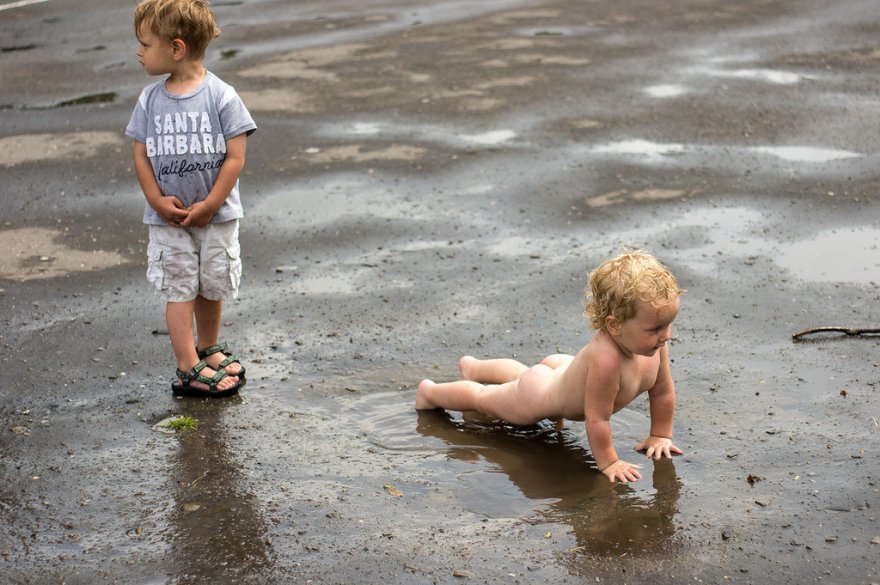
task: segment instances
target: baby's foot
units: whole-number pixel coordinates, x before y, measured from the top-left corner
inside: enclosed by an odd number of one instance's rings
[[[436,408],[427,397],[427,393],[435,386],[434,382],[428,379],[424,379],[419,383],[416,394],[415,407],[418,410],[427,410]]]
[[[471,375],[472,367],[478,360],[472,356],[466,355],[461,358],[459,363],[461,375],[463,380],[469,380],[474,381],[474,379]]]

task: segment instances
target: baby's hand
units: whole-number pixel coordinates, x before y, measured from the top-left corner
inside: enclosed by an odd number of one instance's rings
[[[673,444],[670,438],[650,436],[633,447],[637,451],[645,451],[647,457],[657,459],[664,457],[671,458],[673,453],[681,455],[683,451]]]
[[[639,480],[641,476],[637,470],[641,466],[628,463],[622,460],[617,460],[600,471],[613,483],[618,481],[621,483],[626,483]]]

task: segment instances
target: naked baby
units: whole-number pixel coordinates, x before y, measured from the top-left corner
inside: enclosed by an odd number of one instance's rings
[[[465,355],[460,361],[461,380],[445,383],[423,380],[418,387],[415,403],[417,409],[443,409],[467,412],[472,411],[515,425],[533,425],[544,419],[555,420],[560,427],[563,419],[584,421],[590,448],[598,469],[612,482],[630,482],[640,479],[639,466],[620,459],[613,445],[610,417],[643,393],[647,393],[650,406],[650,435],[634,447],[655,459],[684,453],[671,442],[676,396],[670,369],[667,343],[671,337],[671,326],[679,311],[681,290],[670,271],[648,252],[634,250],[604,261],[589,277],[585,314],[596,332],[587,345],[574,356],[558,354],[545,357],[540,364],[529,367],[514,359],[479,359]]]

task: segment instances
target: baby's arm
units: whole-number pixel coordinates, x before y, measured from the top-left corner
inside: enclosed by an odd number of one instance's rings
[[[201,227],[208,224],[224,203],[238,180],[245,162],[247,135],[243,133],[226,142],[227,152],[216,181],[206,199],[192,205],[189,210],[189,215],[182,224],[185,227]]]
[[[656,459],[663,457],[671,458],[673,453],[682,454],[684,452],[672,443],[673,429],[673,422],[676,399],[674,385],[670,370],[667,347],[663,347],[660,351],[660,363],[657,380],[654,387],[648,391],[650,406],[651,428],[649,437],[634,446],[636,451],[645,451],[647,456]]]
[[[618,481],[625,483],[638,480],[642,477],[637,470],[638,466],[620,460],[613,445],[610,420],[613,413],[615,400],[619,391],[620,381],[618,362],[613,357],[599,356],[590,367],[587,377],[584,408],[586,429],[591,452],[598,468],[612,483]]]
[[[188,212],[178,197],[172,195],[166,196],[162,193],[154,175],[152,166],[148,158],[145,144],[135,140],[133,162],[139,183],[149,205],[170,225],[177,226],[187,218]]]

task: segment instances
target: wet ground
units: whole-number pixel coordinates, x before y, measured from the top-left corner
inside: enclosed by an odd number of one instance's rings
[[[168,387],[173,368],[161,303],[145,286],[143,207],[123,129],[146,77],[135,59],[130,3],[52,0],[33,3],[0,2],[0,282],[0,581],[7,583],[880,583],[878,337],[833,336],[793,343],[792,333],[814,326],[879,327],[880,241],[877,200],[880,9],[873,0],[813,1],[429,1],[215,2],[223,34],[208,53],[208,66],[240,91],[258,122],[243,179],[246,278],[239,301],[227,305],[224,333],[247,364],[250,382],[239,398],[222,401],[175,400]],[[671,350],[679,398],[675,439],[686,455],[645,467],[642,482],[612,488],[593,467],[582,424],[521,430],[474,425],[456,414],[415,413],[414,388],[422,377],[452,379],[461,353],[537,360],[549,353],[576,351],[590,336],[580,312],[585,274],[622,245],[649,247],[673,269],[686,290]],[[616,446],[623,451],[643,437],[648,425],[646,402],[637,403],[614,418]],[[154,425],[177,414],[197,418],[197,428],[168,435]]]

